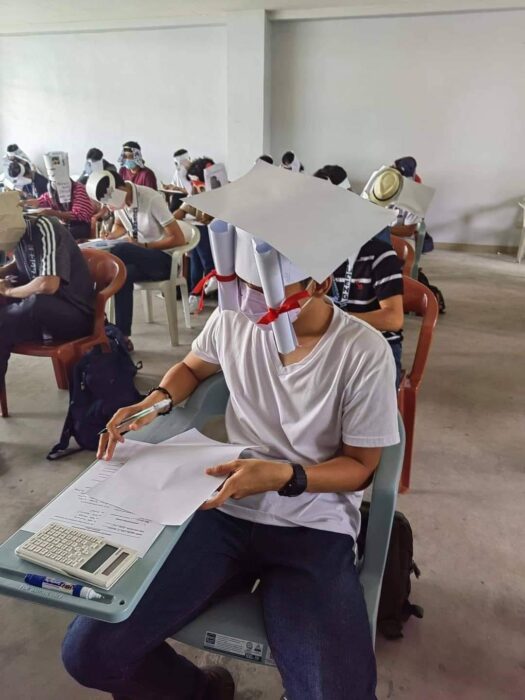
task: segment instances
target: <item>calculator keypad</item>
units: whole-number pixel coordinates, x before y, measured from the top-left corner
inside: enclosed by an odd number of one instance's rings
[[[20,550],[33,553],[57,563],[74,567],[80,566],[89,559],[104,545],[105,541],[99,537],[53,523],[31,537],[21,546]]]

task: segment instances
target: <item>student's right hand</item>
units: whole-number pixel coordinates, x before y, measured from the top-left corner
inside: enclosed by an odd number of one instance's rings
[[[117,443],[124,443],[124,438],[122,433],[133,430],[138,430],[152,422],[156,418],[158,414],[154,412],[142,418],[118,428],[117,425],[122,422],[128,417],[152,405],[156,401],[149,396],[148,399],[133,405],[119,409],[113,416],[106,426],[107,432],[100,436],[97,454],[97,459],[102,459],[108,461],[112,459]]]

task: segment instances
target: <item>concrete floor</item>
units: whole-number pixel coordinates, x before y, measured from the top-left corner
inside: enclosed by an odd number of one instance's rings
[[[398,506],[411,520],[415,538],[415,558],[423,574],[413,585],[412,601],[425,607],[425,619],[408,621],[404,639],[393,643],[378,638],[379,700],[517,700],[525,697],[525,561],[522,535],[525,476],[523,407],[525,400],[525,365],[523,361],[525,265],[520,267],[507,257],[436,251],[425,262],[425,273],[443,290],[448,306],[447,314],[440,318],[418,406],[412,492],[399,498]],[[7,380],[12,417],[0,421],[0,539],[7,537],[91,462],[91,454],[83,453],[53,464],[43,458],[60,433],[68,396],[56,390],[49,361],[15,356]],[[4,700],[78,700],[108,697],[76,685],[62,669],[59,657],[60,641],[70,616],[30,604],[0,597],[0,697]],[[135,337],[136,356],[145,362],[139,378],[141,388],[151,386],[174,360],[186,352],[187,344],[174,351],[169,347],[161,302],[156,300],[158,324],[145,325],[138,307]],[[277,700],[282,687],[276,671],[228,659],[224,661],[235,675],[238,686],[237,700]],[[408,319],[406,347],[413,347],[418,322]],[[192,335],[184,330],[181,342],[189,343]],[[193,654],[201,663],[212,655]]]

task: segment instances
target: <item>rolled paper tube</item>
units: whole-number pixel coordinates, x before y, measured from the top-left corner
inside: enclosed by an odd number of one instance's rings
[[[285,298],[285,292],[281,269],[279,253],[267,243],[254,241],[255,259],[268,309],[278,309]],[[271,324],[272,329],[278,351],[282,354],[287,354],[295,350],[297,346],[297,341],[292,324],[287,313],[279,315]]]
[[[226,222],[216,218],[208,227],[211,248],[216,270],[219,276],[227,278],[235,274],[235,228]],[[239,311],[239,302],[238,283],[236,277],[227,281],[218,280],[219,308],[223,310]]]

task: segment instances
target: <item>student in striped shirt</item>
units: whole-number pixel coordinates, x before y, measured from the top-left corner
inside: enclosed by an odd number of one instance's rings
[[[44,216],[53,216],[59,219],[69,230],[74,239],[79,240],[90,238],[91,234],[91,219],[95,212],[93,205],[86,192],[85,186],[78,182],[71,181],[71,201],[67,205],[60,202],[56,192],[51,183],[48,187],[48,191],[36,199],[29,199],[25,201],[26,206],[41,208],[40,214]]]
[[[401,265],[390,243],[390,229],[387,227],[364,245],[360,250],[355,260],[349,260],[341,265],[334,273],[333,298],[335,303],[344,310],[364,320],[382,333],[392,350],[396,364],[396,386],[398,387],[401,380],[402,332],[404,319],[403,304],[403,279]],[[328,171],[328,179],[332,180]]]

